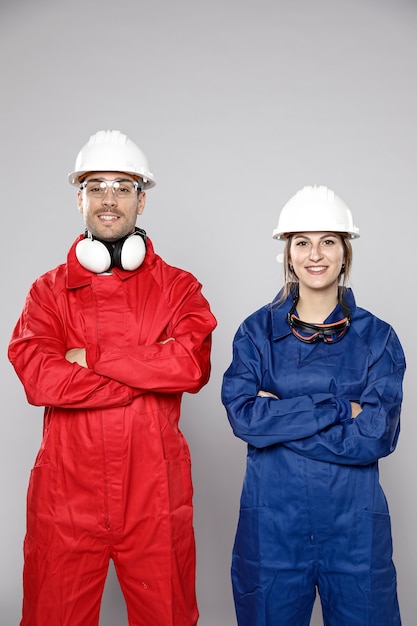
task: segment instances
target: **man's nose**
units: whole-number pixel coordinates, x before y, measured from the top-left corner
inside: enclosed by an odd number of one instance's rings
[[[112,187],[107,185],[102,201],[103,204],[113,206],[117,205],[117,201]]]

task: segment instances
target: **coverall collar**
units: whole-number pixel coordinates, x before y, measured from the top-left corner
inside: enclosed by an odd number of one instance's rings
[[[85,286],[91,283],[95,274],[82,266],[77,259],[75,252],[75,248],[78,242],[84,239],[84,235],[80,235],[73,243],[67,255],[67,288],[74,289]],[[118,276],[122,280],[126,280],[147,268],[149,268],[154,262],[155,258],[155,254],[151,240],[147,236],[146,245],[146,255],[142,264],[135,270],[131,271],[127,271],[117,268],[113,268],[112,272]]]

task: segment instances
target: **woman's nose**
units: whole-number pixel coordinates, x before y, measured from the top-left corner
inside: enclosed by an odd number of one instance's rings
[[[310,252],[310,258],[313,260],[317,260],[321,258],[322,258],[322,254],[321,249],[319,244],[312,244]]]

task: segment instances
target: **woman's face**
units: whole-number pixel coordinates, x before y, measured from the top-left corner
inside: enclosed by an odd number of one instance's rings
[[[331,290],[337,288],[345,254],[341,235],[331,232],[304,232],[293,234],[289,251],[290,263],[299,281],[300,294],[304,290]]]

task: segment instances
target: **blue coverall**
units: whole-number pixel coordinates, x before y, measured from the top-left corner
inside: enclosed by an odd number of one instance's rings
[[[248,443],[247,466],[241,499],[240,513],[232,560],[232,582],[239,626],[305,626],[309,624],[316,591],[320,594],[325,626],[399,626],[401,622],[396,591],[396,571],[393,563],[390,519],[386,500],[379,482],[378,460],[394,451],[398,437],[405,359],[401,345],[391,326],[355,304],[353,293],[348,289],[345,299],[352,313],[351,325],[341,340],[334,343],[305,343],[294,336],[286,319],[293,301],[291,296],[281,304],[266,305],[243,322],[234,338],[232,363],[224,375],[222,397],[234,434]],[[344,316],[338,304],[325,323],[339,321]],[[362,410],[356,419],[352,419],[350,401],[360,403]],[[275,394],[279,399],[257,396],[260,389]]]

